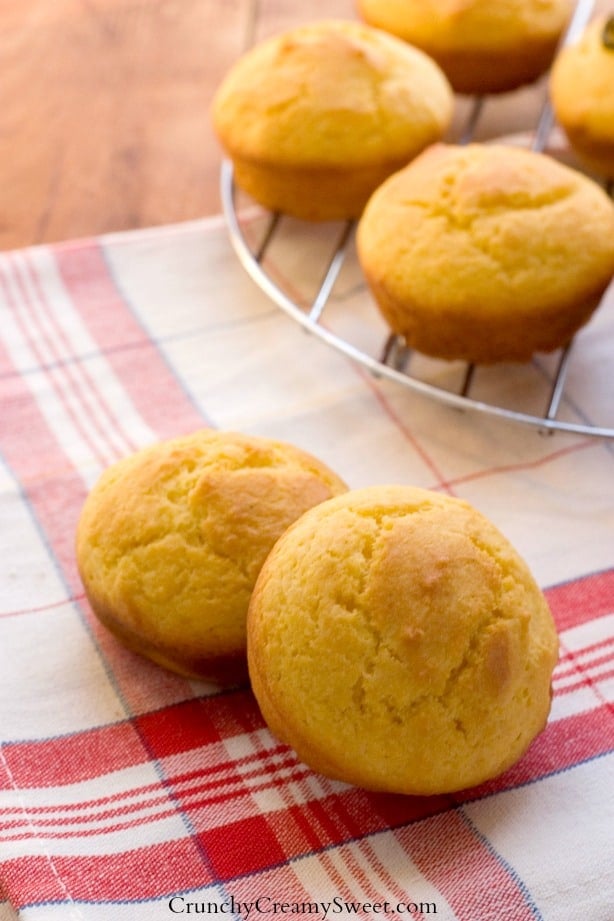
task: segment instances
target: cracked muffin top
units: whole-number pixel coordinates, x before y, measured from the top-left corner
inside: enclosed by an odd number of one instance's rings
[[[246,614],[251,590],[266,555],[285,528],[310,507],[346,489],[345,484],[322,462],[291,444],[238,433],[204,430],[155,444],[119,461],[104,472],[89,494],[81,514],[77,534],[77,561],[87,595],[96,616],[130,648],[173,670],[193,677],[212,678],[223,683],[246,679]]]
[[[424,53],[379,30],[353,21],[326,20],[310,23],[263,41],[240,58],[224,79],[214,99],[213,120],[221,139],[233,155],[279,165],[329,166],[332,162],[342,167],[405,158],[439,136],[449,123],[452,107],[452,92],[438,66]]]
[[[302,26],[263,41],[241,57],[225,76],[213,99],[212,120],[219,141],[233,164],[236,184],[267,208],[308,220],[350,219],[358,216],[371,192],[390,174],[444,135],[452,119],[453,93],[439,66],[423,53],[391,35],[355,21],[324,20]]]
[[[482,363],[528,360],[536,351],[550,351],[565,345],[596,309],[614,273],[614,203],[596,182],[547,155],[511,145],[474,143],[469,145],[435,144],[385,182],[371,197],[357,227],[358,258],[377,304],[391,328],[411,347],[436,357]]]
[[[371,789],[398,793],[427,794],[448,792],[477,784],[498,774],[516,761],[543,727],[549,714],[551,675],[557,658],[558,638],[548,606],[525,562],[493,524],[466,502],[426,490],[404,486],[372,486],[347,492],[305,513],[278,541],[258,577],[248,612],[248,659],[252,686],[270,730],[295,749],[302,760],[325,775]]]

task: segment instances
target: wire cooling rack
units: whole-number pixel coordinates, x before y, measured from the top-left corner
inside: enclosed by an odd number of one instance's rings
[[[380,378],[387,379],[428,398],[450,406],[534,427],[545,434],[560,431],[609,439],[614,437],[614,404],[607,342],[614,342],[614,323],[592,335],[587,349],[582,330],[565,348],[547,356],[536,356],[527,364],[483,366],[430,359],[408,348],[402,338],[387,330],[361,276],[354,245],[355,221],[317,225],[257,209],[258,217],[253,219],[254,210],[242,207],[251,201],[235,186],[232,163],[223,161],[220,178],[222,205],[231,242],[242,266],[265,294],[304,329]],[[546,100],[533,132],[514,142],[557,155],[556,132],[551,106]],[[579,0],[562,44],[575,40],[590,19],[594,2]],[[478,97],[473,102],[458,142],[467,143],[473,139],[485,99]],[[307,260],[312,267],[314,245],[318,252],[315,287],[302,284],[300,265]],[[570,375],[589,384],[580,400],[566,392]],[[614,285],[605,297],[613,303],[602,303],[594,316],[614,313]],[[595,421],[595,415],[610,410],[610,421]],[[310,260],[300,259],[301,248],[309,249]],[[563,409],[572,417],[563,419]]]

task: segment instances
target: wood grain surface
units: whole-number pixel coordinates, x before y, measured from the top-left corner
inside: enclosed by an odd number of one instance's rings
[[[61,240],[112,231],[177,222],[219,212],[218,176],[221,153],[210,124],[209,107],[216,87],[231,64],[252,42],[305,21],[328,17],[357,18],[353,0],[313,0],[307,5],[291,0],[0,0],[0,238],[0,249]],[[531,123],[543,100],[544,84],[500,98],[484,117],[481,134],[518,130]],[[459,107],[459,120],[465,111],[463,101]]]

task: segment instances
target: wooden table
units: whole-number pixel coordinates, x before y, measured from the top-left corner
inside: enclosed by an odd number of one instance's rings
[[[221,153],[210,124],[209,109],[214,90],[231,64],[253,42],[304,21],[329,17],[356,18],[354,0],[313,0],[307,5],[289,0],[13,0],[0,0],[0,57],[3,75],[0,93],[0,250],[112,231],[181,221],[219,212],[218,173]],[[515,130],[531,122],[543,100],[544,84],[500,98],[480,130],[484,133]]]

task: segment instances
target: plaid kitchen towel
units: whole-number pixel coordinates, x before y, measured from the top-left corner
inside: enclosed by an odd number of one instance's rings
[[[323,919],[436,917],[446,921],[612,921],[614,917],[613,803],[614,685],[614,441],[573,432],[545,435],[537,429],[454,408],[374,375],[294,324],[240,268],[221,218],[8,253],[0,256],[0,503],[2,525],[0,627],[0,918],[4,921],[151,921],[198,915],[277,921],[286,915]],[[321,457],[354,487],[380,482],[410,483],[466,498],[496,523],[526,559],[548,598],[560,632],[561,651],[549,724],[519,763],[497,780],[457,795],[426,798],[377,795],[317,776],[268,733],[249,690],[222,690],[173,675],[122,648],[91,616],[77,573],[73,545],[76,521],[88,490],[106,465],[146,444],[204,426],[241,430],[293,442]],[[571,420],[613,422],[614,298],[610,297],[579,337],[561,409]],[[314,271],[316,232],[293,228],[287,251],[267,255],[268,271],[300,298]],[[500,368],[487,373],[480,386],[538,403],[552,364],[542,356],[528,368]],[[351,265],[333,294],[332,309],[348,327],[360,319],[367,294]],[[245,216],[247,231],[259,229],[259,214]]]

